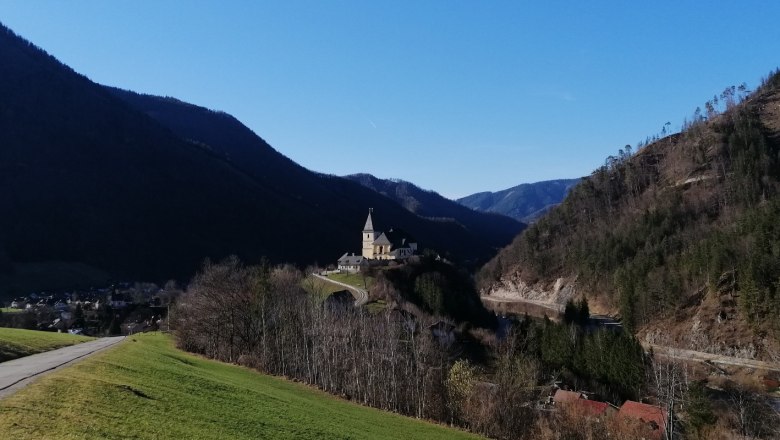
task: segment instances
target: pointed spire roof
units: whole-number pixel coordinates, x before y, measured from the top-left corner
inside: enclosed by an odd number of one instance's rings
[[[373,211],[373,208],[369,208],[369,211],[367,219],[364,227],[364,231],[373,231],[373,226],[372,217],[371,215]]]

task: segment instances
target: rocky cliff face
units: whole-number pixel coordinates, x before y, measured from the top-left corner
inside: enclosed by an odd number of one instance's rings
[[[502,279],[497,283],[482,292],[483,295],[493,299],[513,301],[528,301],[546,303],[553,305],[565,305],[566,302],[576,296],[577,292],[576,278],[572,277],[560,277],[551,282],[543,282],[529,283],[522,279],[517,273],[513,275]]]

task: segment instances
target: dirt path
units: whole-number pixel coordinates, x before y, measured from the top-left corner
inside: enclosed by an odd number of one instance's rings
[[[85,358],[97,352],[121,342],[124,336],[103,338],[50,351],[20,358],[5,362],[0,364],[0,399],[8,396],[23,388],[39,377]]]

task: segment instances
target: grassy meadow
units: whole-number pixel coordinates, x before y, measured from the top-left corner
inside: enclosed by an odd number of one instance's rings
[[[93,338],[62,333],[6,328],[0,328],[0,362],[6,361],[79,343],[94,339]]]
[[[335,273],[327,275],[327,277],[334,280],[362,289],[370,288],[373,283],[374,279],[371,277],[362,275],[361,273]]]
[[[244,368],[204,359],[175,349],[170,338],[162,334],[144,334],[132,337],[115,347],[68,368],[44,377],[37,382],[0,402],[0,438],[27,439],[55,438],[62,439],[229,439],[391,439],[443,439],[476,438],[470,434],[348,402],[304,385],[269,376]]]

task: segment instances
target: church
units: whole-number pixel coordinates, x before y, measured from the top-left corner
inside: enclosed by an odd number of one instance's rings
[[[387,231],[380,231],[374,230],[372,215],[374,209],[369,209],[368,216],[362,232],[362,256],[349,255],[347,252],[338,260],[338,269],[352,272],[360,271],[360,266],[369,260],[403,260],[413,255],[417,252],[417,241],[410,235],[399,228],[392,228]]]
[[[378,231],[374,231],[372,216],[373,209],[369,209],[368,217],[362,232],[362,256],[367,259],[386,260],[401,259],[405,259],[414,254],[417,250],[417,241],[407,233],[399,228],[392,228],[386,232]]]

